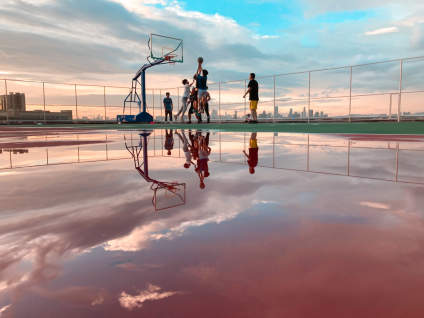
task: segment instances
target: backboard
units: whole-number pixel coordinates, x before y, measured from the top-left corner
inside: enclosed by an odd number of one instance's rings
[[[177,63],[183,63],[183,40],[181,39],[166,36],[155,34],[151,34],[149,42],[150,54],[150,58],[157,60],[162,59],[166,59],[170,62]]]
[[[152,185],[152,189],[154,192],[152,201],[155,208],[155,211],[159,211],[172,208],[179,206],[185,205],[186,201],[186,193],[185,195],[186,188],[186,184],[182,183],[172,182],[173,183],[160,182],[160,184],[156,184]]]

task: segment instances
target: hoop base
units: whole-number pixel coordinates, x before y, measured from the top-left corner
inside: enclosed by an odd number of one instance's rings
[[[153,116],[146,112],[141,112],[135,117],[135,121],[137,122],[148,123],[153,122]]]

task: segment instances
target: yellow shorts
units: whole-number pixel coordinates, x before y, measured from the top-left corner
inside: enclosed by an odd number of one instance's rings
[[[258,148],[257,144],[257,140],[255,139],[250,139],[250,144],[249,148]]]
[[[250,103],[250,109],[252,110],[256,110],[258,105],[258,101],[255,101],[251,100]]]

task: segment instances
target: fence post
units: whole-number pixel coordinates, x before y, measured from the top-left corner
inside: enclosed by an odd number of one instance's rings
[[[154,103],[155,99],[154,89],[152,89],[152,108],[153,110],[152,115],[154,119],[155,117],[155,107]]]
[[[219,118],[221,124],[222,123],[221,108],[221,81],[219,81],[219,97],[218,101],[219,111],[218,110],[219,114]]]
[[[392,98],[393,94],[391,92],[390,96],[390,100],[389,113],[389,120],[391,120],[392,114]]]
[[[309,70],[308,75],[308,112],[307,116],[308,120],[308,125],[310,122],[310,112],[311,96],[311,73]]]
[[[162,91],[160,88],[159,101],[159,105],[161,114],[161,118],[163,116],[163,112],[162,101]]]
[[[78,120],[78,103],[77,88],[77,84],[74,84],[75,100],[75,105],[76,117],[77,122]]]
[[[179,111],[180,107],[180,94],[179,87],[177,87],[177,100],[178,98],[177,103],[177,107],[178,107],[177,111]]]
[[[352,82],[353,68],[354,67],[350,66],[350,76],[349,93],[349,122],[351,122],[351,115],[352,99]]]
[[[275,123],[276,109],[276,78],[274,74],[273,79],[273,107],[274,105],[273,114],[273,123]]]
[[[246,96],[244,96],[244,115],[246,118],[247,114],[247,103]],[[248,91],[247,90],[247,80],[244,80],[244,92]]]
[[[43,116],[44,122],[46,125],[46,104],[45,87],[45,82],[42,83],[43,95]]]
[[[6,120],[7,124],[9,124],[9,120],[8,107],[8,92],[7,81],[5,78],[4,82],[5,88],[5,106],[6,116]]]
[[[104,88],[104,97],[103,95],[104,99],[104,121],[108,120],[107,119],[107,112],[106,103],[107,105],[106,100],[106,86],[102,87]]]
[[[400,62],[400,73],[399,86],[399,90],[398,107],[398,122],[400,122],[401,118],[401,105],[402,93],[402,89],[403,71],[403,59],[401,59]]]

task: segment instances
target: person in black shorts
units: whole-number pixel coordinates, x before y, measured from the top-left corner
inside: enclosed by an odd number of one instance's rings
[[[208,91],[202,96],[201,100],[200,105],[201,103],[201,108],[203,109],[206,114],[207,118],[207,123],[210,123],[209,103],[210,99],[211,101],[211,97]],[[199,117],[198,118],[199,122],[202,122],[201,113],[199,113]]]
[[[188,119],[189,119],[188,123],[191,123],[191,117],[193,113],[198,119],[198,95],[197,88],[193,88],[191,92],[189,100],[190,106],[188,114]]]

